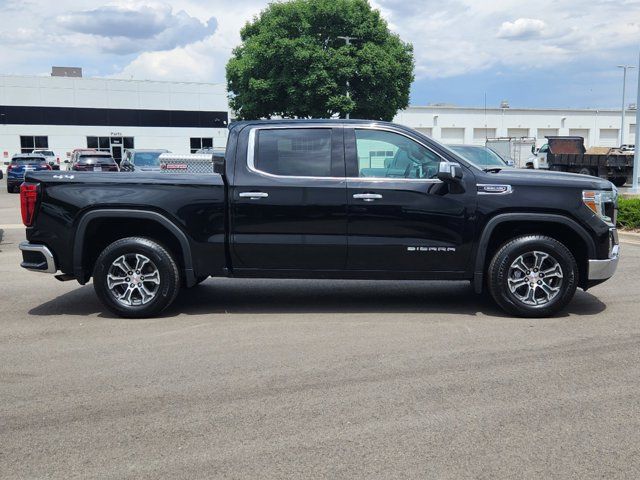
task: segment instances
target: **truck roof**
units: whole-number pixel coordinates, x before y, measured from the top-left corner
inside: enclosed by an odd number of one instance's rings
[[[392,126],[398,128],[407,128],[400,125],[389,122],[378,120],[354,119],[271,119],[269,120],[253,120],[237,121],[230,124],[228,128],[230,129],[243,128],[249,125],[291,125],[310,124],[308,125],[334,123],[337,125],[336,126],[345,124],[354,125],[368,125],[372,124]]]

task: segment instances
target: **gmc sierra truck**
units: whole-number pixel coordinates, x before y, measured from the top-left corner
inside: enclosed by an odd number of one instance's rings
[[[493,167],[484,169],[414,130],[384,122],[349,120],[284,120],[240,122],[230,125],[225,157],[213,157],[215,173],[201,174],[154,172],[107,173],[77,172],[28,172],[20,191],[27,241],[20,244],[25,269],[56,274],[56,278],[86,284],[92,278],[97,295],[109,311],[124,317],[156,316],[173,302],[182,287],[192,287],[208,277],[470,280],[478,294],[486,291],[510,314],[528,317],[550,316],[569,303],[578,287],[585,290],[613,276],[618,262],[619,249],[616,229],[617,193],[610,181],[584,175]]]

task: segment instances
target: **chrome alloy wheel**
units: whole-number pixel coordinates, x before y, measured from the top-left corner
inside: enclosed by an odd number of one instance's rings
[[[154,263],[147,257],[141,254],[135,253],[121,255],[111,264],[107,276],[107,287],[112,296],[121,304],[127,306],[135,306],[144,305],[155,299],[160,287],[160,272]]]
[[[545,305],[555,298],[560,292],[563,280],[563,271],[559,263],[553,256],[541,251],[531,251],[517,257],[510,267],[508,274],[508,286],[512,294],[525,305],[536,306]]]

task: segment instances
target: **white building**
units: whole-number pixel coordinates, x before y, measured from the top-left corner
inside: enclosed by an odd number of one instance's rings
[[[125,80],[56,76],[52,77],[0,75],[0,155],[6,163],[14,153],[30,151],[35,148],[47,148],[56,152],[62,161],[74,148],[97,148],[111,152],[118,159],[125,148],[164,148],[176,153],[187,153],[206,146],[225,147],[227,137],[227,125],[230,118],[225,84]],[[618,146],[620,142],[620,111],[609,109],[554,109],[480,108],[445,106],[414,106],[398,113],[394,121],[416,129],[444,143],[484,144],[486,138],[503,137],[535,137],[537,145],[541,147],[547,135],[576,135],[584,137],[586,146]],[[625,143],[635,143],[635,110],[628,110],[625,124]],[[80,74],[79,69],[57,69],[54,74],[72,75]]]
[[[224,147],[226,143],[229,111],[225,84],[145,81],[53,76],[49,77],[0,75],[0,154],[5,162],[15,153],[30,151],[34,148],[47,148],[54,151],[62,160],[75,148],[97,148],[111,152],[118,159],[125,148],[164,148],[176,153],[187,153],[206,146]]]
[[[393,121],[416,129],[444,143],[453,144],[484,144],[486,138],[505,137],[535,137],[538,147],[545,143],[545,136],[562,135],[584,136],[586,147],[595,146],[620,146],[621,111],[609,109],[533,109],[511,108],[477,108],[446,106],[413,106],[397,114]],[[635,110],[627,110],[624,129],[625,135],[624,143],[632,145],[635,141]]]

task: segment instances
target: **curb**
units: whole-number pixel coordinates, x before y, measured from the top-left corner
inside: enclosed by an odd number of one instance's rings
[[[624,238],[629,240],[640,241],[640,233],[630,232],[629,232],[618,230],[618,235],[620,238]]]

